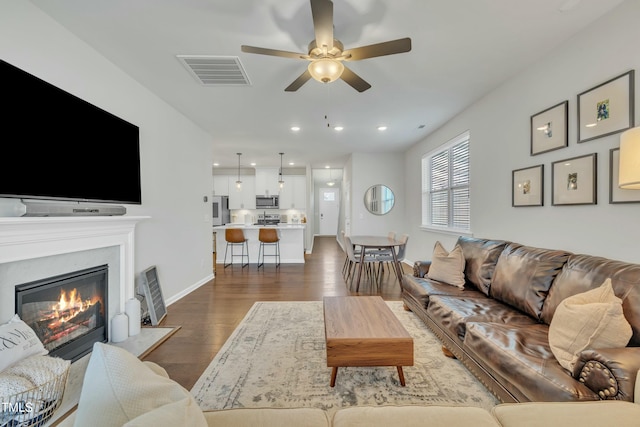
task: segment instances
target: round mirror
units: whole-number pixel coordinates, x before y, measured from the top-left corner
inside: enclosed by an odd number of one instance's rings
[[[369,212],[376,215],[384,215],[390,212],[394,205],[394,193],[390,188],[384,185],[379,184],[370,187],[365,193],[364,198],[364,205]]]

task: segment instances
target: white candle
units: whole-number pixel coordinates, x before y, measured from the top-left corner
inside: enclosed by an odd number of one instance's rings
[[[115,343],[125,341],[128,337],[128,323],[129,323],[127,315],[123,313],[118,313],[112,318],[111,323],[111,341]]]
[[[133,298],[126,301],[125,306],[125,312],[128,317],[128,332],[129,336],[134,336],[140,333],[141,327],[141,307],[140,302],[137,298]]]

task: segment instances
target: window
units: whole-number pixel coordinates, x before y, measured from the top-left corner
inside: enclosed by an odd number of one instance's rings
[[[422,226],[456,232],[470,232],[469,157],[469,132],[467,131],[422,158]]]

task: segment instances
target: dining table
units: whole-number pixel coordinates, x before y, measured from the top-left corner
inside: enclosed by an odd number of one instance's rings
[[[350,237],[351,243],[355,246],[360,248],[360,263],[356,284],[356,292],[358,292],[364,264],[365,252],[375,249],[389,249],[392,255],[396,274],[400,284],[402,284],[402,269],[397,256],[397,252],[396,248],[402,246],[405,242],[388,236],[368,235],[355,235]]]

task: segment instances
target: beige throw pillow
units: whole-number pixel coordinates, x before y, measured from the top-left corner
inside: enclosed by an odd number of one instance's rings
[[[201,410],[190,393],[176,382],[150,368],[132,354],[123,349],[111,345],[95,343],[86,371],[75,420],[75,426],[109,427],[114,426],[152,426],[156,427],[171,426],[183,426],[206,427],[207,423]]]
[[[567,298],[560,303],[555,312],[549,327],[549,343],[552,351],[558,361],[565,369],[572,371],[580,353],[586,349],[611,348],[626,347],[632,335],[632,328],[624,316],[622,306],[622,300],[616,296],[609,278],[600,287]]]
[[[435,280],[464,289],[465,281],[464,273],[465,265],[465,258],[461,246],[456,244],[453,250],[449,253],[438,240],[435,244],[431,263],[427,275],[429,279]]]

